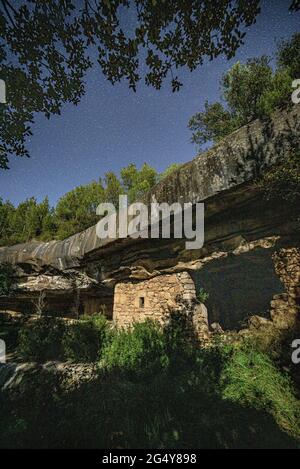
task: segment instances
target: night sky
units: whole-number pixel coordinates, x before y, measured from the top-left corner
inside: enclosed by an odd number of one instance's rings
[[[192,73],[181,71],[178,75],[184,85],[179,93],[172,94],[169,83],[160,91],[145,86],[141,80],[136,93],[129,90],[125,82],[114,86],[105,80],[97,66],[89,72],[86,79],[87,87],[86,95],[78,106],[68,105],[64,106],[61,116],[52,118],[48,121],[44,116],[37,116],[33,129],[33,135],[29,143],[30,159],[11,157],[9,172],[0,170],[0,197],[11,200],[15,204],[34,195],[39,201],[48,195],[51,204],[55,204],[58,198],[76,186],[96,180],[110,170],[117,172],[123,167],[133,162],[140,167],[145,161],[161,172],[171,163],[188,161],[196,155],[196,147],[190,143],[191,132],[187,128],[188,119],[202,107],[205,100],[214,101],[219,99],[219,80],[224,72],[237,60],[244,61],[248,58],[265,54],[273,55],[276,48],[276,40],[289,37],[300,29],[300,13],[289,14],[288,10],[291,0],[269,0],[262,2],[262,12],[255,25],[250,28],[245,39],[245,45],[240,48],[235,58],[231,62],[221,57],[215,61],[206,63]]]

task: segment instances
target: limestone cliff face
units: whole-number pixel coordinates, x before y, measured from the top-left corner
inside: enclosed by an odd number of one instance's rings
[[[300,136],[300,106],[296,105],[290,112],[276,112],[270,120],[263,121],[257,120],[250,124],[243,127],[229,135],[208,151],[200,155],[192,161],[187,163],[169,176],[148,193],[146,200],[172,203],[176,201],[181,202],[199,202],[204,201],[218,194],[226,192],[249,181],[253,181],[260,173],[282,158],[289,150],[291,138]]]
[[[251,182],[263,170],[269,167],[284,156],[289,150],[291,136],[300,136],[300,105],[295,105],[290,112],[276,112],[271,119],[264,122],[256,121],[232,133],[208,151],[202,154],[176,171],[156,186],[147,196],[145,201],[149,203],[153,201],[172,203],[177,202],[197,202],[210,200],[207,215],[230,208],[233,200],[238,198],[240,203],[252,196],[245,184]],[[62,241],[40,242],[33,242],[6,248],[0,248],[0,263],[7,262],[15,264],[29,264],[33,270],[38,270],[45,266],[61,270],[78,267],[94,254],[103,252],[107,249],[117,250],[120,244],[130,244],[130,240],[101,240],[97,237],[95,226]]]
[[[300,104],[288,111],[275,113],[271,119],[264,122],[256,121],[231,134],[211,149],[181,167],[160,183],[145,197],[145,202],[189,203],[205,202],[205,243],[201,249],[187,250],[183,239],[132,239],[100,240],[96,235],[96,228],[92,227],[63,241],[53,241],[48,243],[34,242],[0,249],[0,263],[9,263],[15,266],[17,281],[15,297],[0,299],[0,308],[19,309],[32,305],[32,301],[42,289],[48,293],[50,310],[65,309],[74,310],[82,302],[91,309],[98,308],[103,304],[112,312],[113,287],[119,282],[144,281],[163,274],[174,274],[186,271],[197,274],[205,269],[221,269],[221,273],[232,272],[232,282],[239,277],[239,267],[234,260],[253,253],[257,263],[246,265],[245,278],[251,277],[246,273],[253,268],[270,271],[269,260],[279,248],[291,249],[299,245],[298,208],[273,204],[263,199],[255,182],[256,177],[289,153],[291,138],[300,138]],[[274,280],[269,286],[271,295],[282,293]],[[205,281],[205,276],[195,276],[200,288]],[[250,306],[255,314],[260,307],[253,301]],[[217,317],[220,308],[212,305],[212,310]],[[269,255],[255,255],[262,251]],[[274,268],[271,274],[277,275]]]

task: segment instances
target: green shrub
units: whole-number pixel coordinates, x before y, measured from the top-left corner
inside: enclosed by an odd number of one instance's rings
[[[0,339],[4,340],[6,344],[6,351],[15,351],[17,347],[18,343],[18,336],[20,328],[23,327],[26,321],[26,315],[17,316],[13,316],[8,313],[1,312],[0,317]]]
[[[51,369],[29,372],[17,388],[11,401],[0,392],[0,404],[5,403],[2,422],[0,422],[0,444],[23,447],[71,447],[174,448],[183,447],[206,448],[273,448],[297,447],[300,437],[300,402],[296,399],[291,381],[285,372],[281,371],[276,363],[278,356],[269,352],[270,339],[264,344],[254,340],[228,342],[227,336],[215,334],[210,344],[203,347],[195,341],[191,311],[186,307],[180,312],[172,311],[164,327],[152,320],[134,324],[131,330],[111,331],[105,318],[98,315],[86,316],[69,327],[62,341],[70,345],[69,353],[72,359],[78,361],[90,361],[100,357],[102,367],[98,369],[91,381],[79,380],[78,386],[66,386],[72,378],[61,379]],[[28,326],[27,339],[32,339],[35,351],[44,335],[42,346],[43,353],[54,330],[55,318],[41,318]],[[290,332],[283,342],[284,346],[289,342]],[[29,334],[30,327],[35,334]],[[34,400],[35,406],[28,405]]]
[[[226,363],[221,375],[220,382],[222,389],[221,393],[223,398],[244,406],[250,406],[257,409],[265,411],[272,415],[275,420],[280,427],[289,432],[300,437],[300,403],[296,398],[291,383],[290,378],[279,370],[269,356],[250,347],[245,346],[233,348],[232,356]]]
[[[11,294],[12,288],[14,281],[14,272],[12,267],[8,264],[1,264],[0,267],[0,296],[8,296]]]
[[[209,298],[209,293],[206,292],[204,288],[200,288],[200,289],[197,295],[197,298],[199,302],[205,304]]]
[[[220,391],[220,377],[225,366],[231,358],[233,351],[232,345],[226,343],[222,340],[222,336],[216,334],[209,345],[205,347],[200,347],[195,353],[195,358],[194,375],[197,381],[201,383],[201,392],[216,393]]]
[[[284,159],[280,164],[276,165],[263,175],[261,179],[258,182],[258,186],[263,190],[265,198],[269,200],[283,200],[292,204],[299,204],[300,198],[300,151],[295,151]]]
[[[300,386],[299,365],[293,363],[291,359],[292,351],[292,344],[294,340],[300,337],[300,324],[299,321],[285,328],[279,328],[271,323],[266,325],[255,331],[251,331],[251,335],[244,337],[245,345],[263,353],[270,357],[271,359],[281,370],[288,371],[298,394],[300,397]]]
[[[63,338],[63,344],[64,357],[68,360],[76,362],[92,362],[97,360],[99,352],[99,343],[97,331],[91,322],[82,322],[69,325],[65,334]]]
[[[168,358],[165,348],[165,337],[161,327],[157,322],[151,320],[147,320],[142,323],[135,323],[131,330],[120,330],[116,331],[110,344],[104,348],[102,364],[107,370],[117,369],[132,377],[143,376],[143,377],[152,375],[161,371],[168,365]]]
[[[92,380],[79,379],[78,386],[67,387],[68,375],[64,379],[51,367],[46,370],[41,368],[28,372],[12,396],[0,394],[0,405],[3,410],[0,423],[0,447],[71,448],[230,448],[293,448],[297,447],[296,432],[289,436],[271,415],[272,411],[282,413],[287,408],[296,406],[295,400],[290,403],[290,393],[288,389],[287,400],[278,406],[274,405],[281,387],[277,382],[283,375],[276,370],[267,381],[267,385],[263,385],[261,375],[265,365],[256,361],[255,373],[246,375],[240,395],[236,388],[233,395],[224,395],[233,373],[226,368],[236,362],[237,349],[220,343],[198,350],[199,360],[198,367],[191,371],[188,359],[185,367],[174,368],[172,373],[164,373],[164,367],[156,374],[140,376],[139,380],[128,379],[128,375],[110,370],[99,370]],[[260,395],[243,391],[255,386],[261,391]],[[265,406],[267,396],[271,399],[269,407]],[[230,373],[224,381],[224,372]],[[274,392],[270,393],[268,387],[274,388]],[[235,386],[241,386],[240,379]],[[256,402],[261,398],[261,406]],[[249,351],[243,350],[247,357]]]
[[[95,362],[100,358],[102,349],[105,343],[108,339],[109,333],[108,323],[105,317],[99,314],[94,314],[96,315],[84,316],[77,322],[69,325],[63,338],[63,343],[62,343],[65,359],[76,362]]]
[[[269,88],[263,94],[258,101],[258,113],[263,117],[270,116],[277,108],[286,107],[290,100],[292,85],[293,80],[288,70],[277,70],[269,84]]]
[[[104,314],[99,313],[99,314],[95,313],[95,314],[81,316],[80,321],[88,322],[89,323],[94,325],[98,332],[100,337],[103,341],[104,340],[108,333],[109,327],[108,322]]]
[[[181,310],[173,310],[166,316],[164,326],[164,334],[167,353],[171,362],[177,366],[181,363],[191,359],[195,352],[195,350],[199,345],[198,335],[195,330],[194,321],[194,308],[188,303],[182,305]]]
[[[62,339],[65,332],[65,325],[62,319],[50,317],[43,317],[29,322],[20,329],[18,337],[18,351],[20,356],[25,360],[29,360],[41,362],[58,359],[62,356]]]

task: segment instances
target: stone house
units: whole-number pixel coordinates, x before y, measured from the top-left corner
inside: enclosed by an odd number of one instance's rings
[[[128,326],[137,321],[142,321],[148,318],[155,319],[161,321],[163,317],[168,311],[178,308],[182,300],[193,302],[196,298],[195,284],[188,272],[160,275],[145,281],[118,283],[115,287],[113,311],[113,318],[116,324],[121,327]]]

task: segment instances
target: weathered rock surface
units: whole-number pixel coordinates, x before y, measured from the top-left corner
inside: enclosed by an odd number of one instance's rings
[[[187,250],[184,239],[132,239],[100,240],[96,235],[96,228],[92,227],[63,241],[53,241],[48,243],[34,242],[0,249],[0,263],[9,263],[15,265],[17,280],[17,289],[14,297],[0,299],[0,309],[32,309],[32,300],[37,297],[41,290],[46,291],[48,296],[49,310],[59,313],[58,309],[65,312],[80,308],[82,304],[91,312],[104,305],[111,316],[113,308],[113,288],[118,282],[143,281],[164,274],[174,274],[182,272],[197,272],[209,265],[218,270],[218,261],[227,260],[227,272],[232,271],[231,259],[264,250],[271,256],[279,249],[291,249],[299,247],[299,233],[298,226],[299,208],[282,204],[275,205],[262,198],[260,191],[255,182],[256,177],[289,153],[291,138],[300,138],[300,105],[296,105],[289,111],[275,113],[272,119],[264,122],[256,121],[231,134],[211,149],[180,168],[156,186],[145,198],[145,202],[192,203],[205,202],[205,243],[201,249]],[[257,260],[256,268],[265,269],[264,256]],[[253,304],[253,314],[260,313],[258,304]],[[219,322],[218,312],[210,322]],[[271,295],[284,293],[275,289]]]
[[[57,362],[47,362],[43,364],[40,364],[32,362],[27,362],[25,363],[16,363],[0,364],[0,392],[8,392],[12,398],[14,393],[22,395],[22,393],[26,388],[26,383],[33,382],[34,384],[34,376],[47,375],[58,382],[63,385],[65,391],[75,388],[81,385],[82,383],[95,380],[98,375],[98,368],[96,363],[81,363]],[[46,380],[45,387],[47,384]]]
[[[249,191],[244,185],[255,178],[260,171],[269,167],[285,155],[289,150],[291,136],[300,136],[300,105],[296,105],[290,112],[278,112],[274,114],[273,118],[265,122],[256,121],[232,133],[208,151],[202,154],[176,171],[156,186],[148,195],[145,201],[149,203],[153,201],[170,203],[177,202],[193,203],[207,200],[215,196],[209,207],[209,215],[231,207],[228,203],[237,197],[241,204]],[[30,265],[32,270],[39,270],[45,266],[61,270],[80,266],[86,257],[96,251],[103,251],[110,246],[117,250],[118,244],[126,244],[137,240],[100,240],[96,234],[95,226],[62,241],[54,241],[45,243],[37,241],[16,246],[0,248],[0,263],[7,262]],[[220,196],[231,190],[225,200]]]

